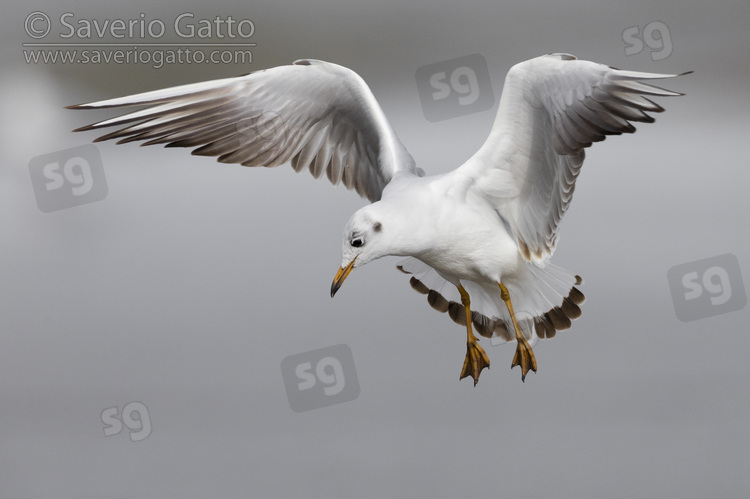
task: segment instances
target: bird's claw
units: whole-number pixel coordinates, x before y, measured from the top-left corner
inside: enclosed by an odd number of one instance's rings
[[[490,360],[484,349],[478,345],[477,340],[467,342],[467,352],[460,378],[461,379],[470,376],[474,379],[474,387],[477,384],[482,370],[490,367]]]
[[[517,348],[512,362],[511,369],[517,366],[521,366],[522,380],[525,383],[525,378],[529,370],[536,372],[537,370],[537,365],[534,353],[529,343],[525,338],[522,337],[517,340]]]

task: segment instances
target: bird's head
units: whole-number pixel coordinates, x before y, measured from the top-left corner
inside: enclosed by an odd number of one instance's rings
[[[386,228],[375,204],[364,207],[354,213],[344,229],[342,245],[342,263],[333,281],[331,288],[331,296],[333,297],[349,274],[354,268],[362,266],[371,261],[389,254],[389,248],[385,234]]]

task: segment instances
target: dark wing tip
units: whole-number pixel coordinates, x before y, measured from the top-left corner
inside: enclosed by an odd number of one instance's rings
[[[94,125],[87,125],[80,127],[73,130],[73,132],[79,132],[92,130],[96,128]],[[99,138],[98,138],[93,141],[99,141]]]

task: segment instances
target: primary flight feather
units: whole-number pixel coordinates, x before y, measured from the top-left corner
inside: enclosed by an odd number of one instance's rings
[[[467,328],[467,352],[460,378],[471,376],[476,384],[489,359],[473,332],[518,344],[511,367],[521,366],[522,378],[538,368],[532,347],[538,338],[550,338],[581,315],[582,293],[576,288],[581,278],[548,262],[556,246],[560,220],[570,204],[586,148],[609,135],[635,132],[632,122],[654,122],[649,114],[664,110],[649,97],[682,95],[645,82],[679,76],[623,71],[563,54],[550,54],[517,64],[507,74],[495,123],[484,145],[460,167],[444,175],[424,176],[395,133],[365,82],[355,72],[335,64],[308,59],[238,77],[186,85],[76,106],[72,109],[142,106],[140,110],[77,129],[81,131],[116,126],[117,130],[95,139],[194,148],[193,154],[218,157],[219,162],[271,167],[289,163],[297,171],[308,169],[316,179],[325,174],[333,184],[341,183],[373,202],[354,213],[344,229],[341,266],[330,289],[333,296],[353,269],[386,255],[409,257],[397,268],[411,275],[411,287],[426,295],[431,306]]]

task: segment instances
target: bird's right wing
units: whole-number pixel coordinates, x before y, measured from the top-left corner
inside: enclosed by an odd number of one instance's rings
[[[506,78],[496,119],[489,137],[479,151],[455,171],[473,178],[476,193],[493,204],[510,226],[524,258],[542,264],[553,254],[557,240],[559,223],[571,201],[577,176],[584,160],[584,149],[609,135],[635,132],[631,121],[654,122],[647,112],[660,112],[664,109],[644,96],[674,96],[682,94],[641,82],[678,76],[617,70],[601,64],[579,60],[568,54],[551,54],[523,62],[511,68]]]
[[[89,109],[146,105],[146,108],[77,129],[81,131],[116,126],[120,128],[95,140],[121,139],[117,142],[146,141],[141,145],[164,144],[168,147],[195,147],[194,154],[218,157],[219,162],[272,167],[289,162],[297,172],[307,168],[316,179],[324,173],[334,185],[340,182],[372,201],[380,199],[383,188],[397,172],[424,175],[396,135],[366,83],[353,71],[335,64],[313,60],[299,60],[293,64],[254,72],[245,76],[197,83],[70,107],[74,109]]]

